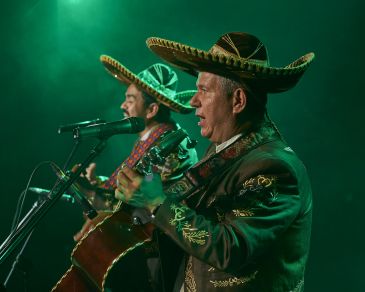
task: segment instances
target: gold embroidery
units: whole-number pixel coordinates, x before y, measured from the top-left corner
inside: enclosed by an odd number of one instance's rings
[[[194,277],[192,270],[192,257],[190,256],[186,267],[185,274],[185,284],[187,291],[192,292],[198,291],[196,289],[196,285]]]
[[[270,176],[258,175],[258,176],[248,179],[243,183],[243,189],[241,189],[239,195],[243,195],[248,191],[257,192],[265,188],[268,188],[273,186],[276,180],[276,176]],[[273,199],[275,199],[273,195]]]
[[[243,285],[247,284],[248,282],[256,278],[257,271],[251,275],[247,277],[243,277],[237,278],[238,277],[229,278],[226,280],[215,280],[217,281],[210,280],[209,282],[213,284],[215,288],[218,287],[226,287],[230,286],[230,287],[234,286]]]
[[[207,270],[210,272],[214,272],[215,270],[215,268],[213,267],[211,267]]]
[[[193,186],[189,180],[185,177],[182,178],[182,179],[177,182],[172,184],[167,190],[166,192],[169,194],[185,194],[188,190],[192,189]]]
[[[193,228],[190,226],[192,225],[182,221],[186,218],[183,214],[188,208],[185,206],[177,206],[173,203],[170,208],[175,212],[175,217],[168,222],[173,226],[176,226],[177,230],[182,233],[183,237],[189,241],[190,242],[195,243],[200,245],[204,245],[206,242],[205,237],[209,236],[207,231],[203,230],[198,230],[197,228]]]
[[[269,177],[261,175],[258,176],[247,180],[243,183],[243,187],[251,189],[256,187],[259,186],[266,188],[272,185],[275,180],[275,178],[273,177]]]
[[[225,217],[225,214],[223,213],[216,212],[218,213],[216,213],[217,215],[218,222],[220,222],[224,221]]]
[[[233,212],[233,214],[237,217],[250,217],[254,215],[254,211],[253,213],[250,209],[235,209],[231,211]]]
[[[274,177],[268,177],[261,175],[260,174],[257,178],[258,182],[258,184],[263,186],[267,188],[268,187],[272,185],[275,179]]]
[[[301,279],[298,283],[294,289],[295,290],[291,290],[288,292],[301,292],[303,290],[304,284],[304,279]]]
[[[175,212],[175,217],[169,221],[170,225],[176,226],[176,224],[178,228],[181,228],[182,222],[185,218],[185,216],[183,216],[183,213],[188,209],[187,207],[183,205],[179,206],[174,205],[176,204],[171,204],[170,209]]]
[[[183,227],[182,228],[183,236],[188,240],[193,243],[199,244],[200,245],[204,245],[206,242],[205,237],[207,237],[209,236],[207,231],[203,230],[199,230],[195,228],[191,228],[191,225],[186,223],[185,223]]]

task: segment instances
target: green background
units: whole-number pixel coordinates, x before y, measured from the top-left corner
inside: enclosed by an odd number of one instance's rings
[[[57,135],[58,125],[98,118],[114,121],[122,117],[119,107],[122,100],[124,87],[106,73],[99,61],[100,54],[110,54],[136,73],[153,63],[161,61],[145,47],[146,37],[157,36],[186,43],[202,49],[209,49],[222,33],[233,31],[245,31],[257,35],[268,47],[271,65],[283,67],[307,52],[315,51],[316,59],[297,86],[289,92],[270,96],[269,112],[288,142],[306,164],[312,181],[314,197],[314,215],[311,249],[305,281],[306,291],[364,291],[365,283],[363,263],[365,243],[363,209],[363,145],[364,139],[363,123],[364,47],[364,4],[359,0],[337,1],[219,1],[77,0],[23,0],[19,1],[0,1],[0,68],[1,150],[0,241],[5,240],[10,228],[18,196],[25,187],[32,169],[42,160],[52,160],[62,166],[73,146],[72,134]],[[69,265],[69,255],[74,245],[72,236],[83,223],[80,207],[59,201],[37,228],[25,252],[30,267],[27,279],[28,291],[49,291]],[[107,148],[97,160],[99,174],[109,175],[128,153],[135,138],[132,134],[111,137]],[[200,158],[209,143],[200,137],[195,115],[183,116],[175,115],[176,119],[200,142],[197,147]],[[44,167],[36,175],[31,185],[50,189],[55,179],[49,168]],[[90,148],[96,141],[91,140],[82,144],[73,162],[78,162],[85,158]],[[194,88],[195,78],[180,72],[180,89]],[[11,291],[22,291],[22,277],[18,271],[10,281]],[[0,266],[0,281],[4,281],[13,259],[13,255]],[[36,196],[28,194],[24,210],[29,209]]]

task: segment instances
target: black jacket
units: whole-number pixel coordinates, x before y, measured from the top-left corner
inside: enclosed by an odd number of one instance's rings
[[[312,206],[312,197],[310,184],[305,167],[295,154],[269,124],[241,138],[247,140],[249,150],[213,178],[203,188],[192,195],[184,202],[179,202],[174,199],[167,199],[157,211],[154,224],[177,244],[185,255],[184,291],[302,291],[304,286],[304,271],[308,255],[311,226]],[[165,256],[171,263],[173,258],[179,259],[175,251],[175,255]],[[161,253],[167,253],[169,248],[164,248]],[[180,263],[176,261],[173,265],[175,269]],[[235,143],[228,147],[235,147]]]

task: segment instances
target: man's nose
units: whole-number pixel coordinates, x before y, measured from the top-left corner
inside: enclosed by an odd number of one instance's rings
[[[199,94],[197,93],[191,98],[190,103],[190,105],[193,107],[198,107],[199,104],[197,95]]]

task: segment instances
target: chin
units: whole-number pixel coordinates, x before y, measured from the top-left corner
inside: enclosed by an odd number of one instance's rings
[[[201,133],[200,131],[202,137],[206,138],[210,140],[211,136],[211,133],[208,132],[203,129],[201,129]]]

